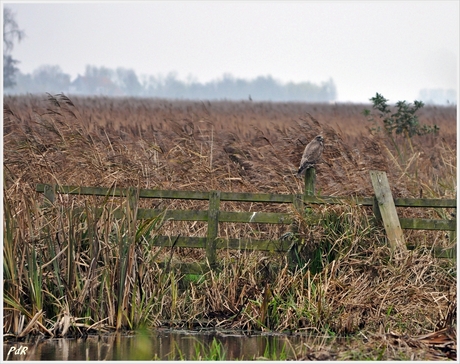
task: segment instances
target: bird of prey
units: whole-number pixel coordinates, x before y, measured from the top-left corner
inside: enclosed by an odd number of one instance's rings
[[[297,176],[301,176],[303,172],[312,167],[318,162],[322,154],[324,147],[324,140],[322,136],[318,135],[305,147],[297,174]]]

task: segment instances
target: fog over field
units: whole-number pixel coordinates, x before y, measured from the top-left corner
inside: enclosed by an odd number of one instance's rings
[[[60,93],[85,95],[135,96],[186,99],[213,99],[269,101],[344,102],[364,103],[377,92],[387,96],[391,102],[419,99],[427,103],[446,104],[456,103],[458,86],[459,3],[455,1],[301,2],[149,1],[145,2],[120,2],[78,3],[3,2],[3,9],[10,8],[19,27],[26,35],[9,50],[9,55],[18,62],[17,86],[4,89],[5,93]]]

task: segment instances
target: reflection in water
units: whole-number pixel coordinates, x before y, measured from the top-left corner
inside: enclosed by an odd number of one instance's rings
[[[298,349],[304,339],[300,336],[277,335],[269,334],[245,335],[237,331],[197,331],[167,330],[162,329],[149,332],[148,334],[124,335],[117,334],[100,336],[95,335],[82,339],[65,339],[61,338],[49,339],[38,342],[5,342],[3,347],[4,353],[4,360],[136,360],[150,360],[154,359],[165,360],[193,360],[201,358],[206,359],[213,339],[221,343],[225,353],[224,360],[233,360],[238,359],[249,360],[264,356],[271,355],[270,359],[279,359],[282,354],[283,358],[295,359],[294,347]],[[25,355],[16,355],[11,347],[19,348],[20,346],[27,347]]]

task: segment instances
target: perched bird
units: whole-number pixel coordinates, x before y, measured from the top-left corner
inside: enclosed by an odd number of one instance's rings
[[[297,176],[301,176],[303,172],[312,167],[318,162],[322,154],[324,147],[324,140],[322,136],[318,135],[305,147],[297,174]]]

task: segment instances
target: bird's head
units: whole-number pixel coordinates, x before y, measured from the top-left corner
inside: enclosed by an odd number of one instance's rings
[[[315,137],[316,140],[322,143],[324,140],[324,138],[320,135],[319,135]]]

